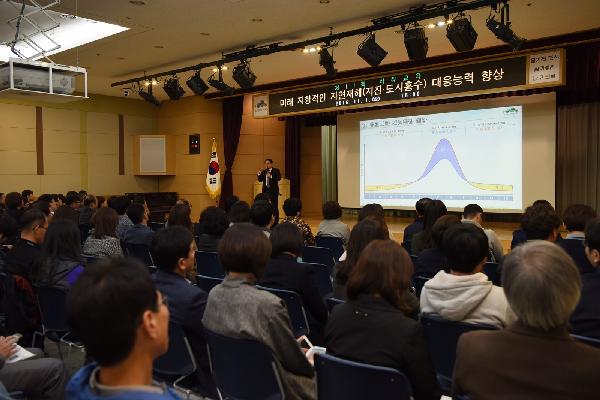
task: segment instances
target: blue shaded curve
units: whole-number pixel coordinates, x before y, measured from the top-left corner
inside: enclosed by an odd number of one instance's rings
[[[465,182],[469,182],[466,177],[458,160],[452,145],[446,138],[440,140],[437,144],[428,164],[425,169],[421,176],[416,180],[410,183],[414,183],[419,181],[426,177],[437,164],[444,159],[449,161],[453,167],[455,171]]]

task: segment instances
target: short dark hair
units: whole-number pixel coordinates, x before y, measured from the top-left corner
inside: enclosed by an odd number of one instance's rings
[[[232,223],[246,222],[250,222],[250,205],[245,201],[241,200],[233,204],[229,212],[229,218]]]
[[[33,191],[29,189],[26,189],[22,191],[21,195],[23,199],[26,199],[28,196],[33,195]]]
[[[254,202],[262,200],[266,201],[271,202],[271,200],[270,196],[266,193],[259,193],[255,196],[254,201]]]
[[[157,312],[159,308],[157,291],[147,269],[136,260],[124,258],[114,258],[96,262],[86,267],[69,292],[66,303],[67,321],[76,337],[82,341],[90,358],[96,361],[100,366],[107,367],[113,366],[123,361],[131,352],[135,344],[137,330],[141,323],[141,317],[146,310]]]
[[[484,260],[486,260],[489,253],[489,248],[488,239],[483,229],[471,224],[464,223],[452,226],[444,233],[442,248],[444,254],[447,258],[451,270],[464,273],[470,273]]]
[[[68,192],[65,203],[66,205],[70,205],[74,203],[82,201],[81,200],[79,195],[77,192],[71,191],[73,192]]]
[[[342,214],[342,209],[338,202],[336,201],[328,201],[323,204],[322,211],[324,220],[333,220],[341,218]]]
[[[91,221],[93,226],[94,226],[93,237],[97,238],[101,238],[105,236],[116,237],[116,229],[118,225],[118,216],[115,210],[109,207],[102,207],[97,210],[92,217]]]
[[[132,222],[134,224],[138,224],[142,223],[143,219],[144,219],[145,209],[142,204],[134,203],[127,208],[127,212],[126,212],[128,217]]]
[[[463,217],[466,219],[470,219],[474,218],[477,214],[483,214],[483,208],[476,204],[468,204],[468,205],[464,207],[463,213]]]
[[[527,236],[527,240],[547,240],[555,228],[556,230],[561,226],[561,221],[554,209],[544,204],[539,204],[528,207],[522,217],[521,221],[521,225]]]
[[[50,206],[48,202],[46,201],[39,200],[34,203],[33,204],[31,208],[34,209],[34,208],[39,210],[43,212],[46,216],[50,216]]]
[[[116,211],[118,215],[123,215],[125,214],[127,209],[131,203],[129,197],[123,196],[113,196],[109,198],[108,202],[108,206]]]
[[[51,203],[54,199],[53,195],[49,194],[41,194],[43,195],[39,196],[37,200],[40,201],[44,201],[48,203]]]
[[[304,241],[302,233],[296,225],[288,222],[284,222],[279,224],[273,229],[269,238],[271,242],[272,250],[271,257],[275,257],[285,252],[289,252],[297,256],[301,256],[304,248]]]
[[[170,210],[168,220],[168,226],[182,226],[192,231],[193,229],[193,224],[191,220],[191,209],[189,205],[185,203],[181,203],[173,206]]]
[[[222,209],[218,207],[214,206],[209,206],[200,214],[199,223],[199,228],[201,233],[210,235],[218,237],[221,237],[229,226],[229,219],[226,212]]]
[[[226,197],[223,203],[224,204],[224,208],[227,213],[230,211],[232,206],[239,201],[239,197],[234,195],[232,195],[227,197]]]
[[[8,209],[15,209],[20,208],[23,202],[23,198],[21,194],[17,192],[11,192],[6,194],[5,199],[5,204]]]
[[[380,221],[384,221],[385,217],[385,213],[383,207],[379,204],[375,203],[371,203],[364,206],[359,210],[358,217],[358,222],[370,217],[380,220]]]
[[[265,162],[269,161],[272,165],[273,161],[273,160],[269,158],[267,158],[263,161]]]
[[[146,199],[144,195],[142,194],[135,194],[132,199],[132,203],[135,203],[143,205],[146,203]]]
[[[541,205],[548,207],[553,208],[551,204],[548,200],[542,199],[538,199],[533,202],[532,206],[536,206]]]
[[[423,216],[425,209],[426,206],[432,199],[425,197],[420,199],[416,202],[415,207],[416,211],[419,216]]]
[[[0,244],[7,243],[12,243],[16,238],[19,232],[19,228],[16,220],[11,217],[7,215],[0,215],[0,234],[2,237]]]
[[[596,216],[596,211],[591,207],[587,205],[583,204],[573,204],[566,208],[563,214],[563,221],[568,231],[584,231],[587,222],[595,218]]]
[[[293,217],[297,216],[297,214],[301,212],[302,207],[302,203],[300,199],[299,198],[291,197],[293,198],[289,198],[284,201],[283,208],[285,215],[289,217]]]
[[[190,250],[190,246],[194,240],[192,233],[183,226],[173,226],[157,231],[152,240],[151,252],[155,265],[162,270],[171,272],[176,269],[179,259],[183,258],[187,258]]]
[[[593,250],[596,250],[600,252],[600,218],[595,218],[587,222],[585,230],[585,242],[588,247]]]
[[[86,195],[86,196],[83,201],[84,206],[88,207],[95,203],[99,206],[97,198],[93,195]]]
[[[270,223],[273,216],[273,207],[270,202],[262,200],[254,202],[250,210],[250,219],[252,223],[261,227],[266,227]]]
[[[456,225],[461,223],[459,218],[454,215],[445,215],[437,219],[432,228],[432,239],[435,246],[440,249],[442,248],[443,238],[445,233],[451,226]]]
[[[220,263],[226,272],[252,273],[258,280],[262,276],[271,253],[271,244],[263,232],[250,224],[246,223],[241,223],[231,226],[225,233],[219,243],[218,251]]]
[[[37,209],[31,209],[22,214],[20,219],[21,229],[24,231],[29,231],[33,230],[37,226],[42,226],[46,220],[46,216],[41,210]]]
[[[61,202],[66,203],[66,199],[65,195],[61,194],[57,194],[58,200],[63,201]]]

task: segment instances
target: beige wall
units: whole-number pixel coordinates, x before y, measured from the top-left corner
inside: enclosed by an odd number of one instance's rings
[[[301,199],[303,208],[301,213],[306,216],[317,216],[322,214],[322,183],[321,160],[321,126],[317,127],[302,127],[301,132],[301,142],[300,187]]]
[[[147,103],[138,100],[92,95],[90,99],[66,104],[0,99],[0,192],[19,191],[29,187],[37,195],[44,193],[63,193],[69,190],[78,190],[82,188],[96,194],[118,194],[126,192],[157,191],[159,181],[153,177],[136,177],[132,175],[131,160],[131,134],[155,133],[155,109]],[[36,160],[36,106],[42,107],[44,154],[44,175],[37,175]],[[118,114],[124,114],[125,130],[125,175],[118,175]]]

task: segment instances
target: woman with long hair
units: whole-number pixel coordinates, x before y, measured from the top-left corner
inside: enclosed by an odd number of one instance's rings
[[[423,250],[432,248],[434,247],[433,234],[433,226],[438,219],[442,216],[448,214],[445,204],[440,200],[432,200],[425,206],[425,213],[423,219],[423,231],[414,235],[411,244],[412,254],[417,255]]]
[[[113,209],[109,207],[102,207],[97,210],[92,219],[93,230],[86,240],[82,249],[83,254],[94,257],[102,258],[117,255],[124,255],[116,231],[119,220],[117,212]]]

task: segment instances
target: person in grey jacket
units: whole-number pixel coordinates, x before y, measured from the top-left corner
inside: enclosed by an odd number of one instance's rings
[[[264,272],[271,253],[271,245],[266,236],[250,224],[242,223],[234,225],[227,230],[219,244],[219,258],[222,266],[228,274],[224,281],[210,291],[202,322],[207,329],[218,334],[234,338],[250,338],[260,341],[270,348],[276,361],[286,399],[316,399],[316,391],[313,368],[305,357],[293,335],[287,310],[283,301],[269,292],[257,289],[255,285]]]

